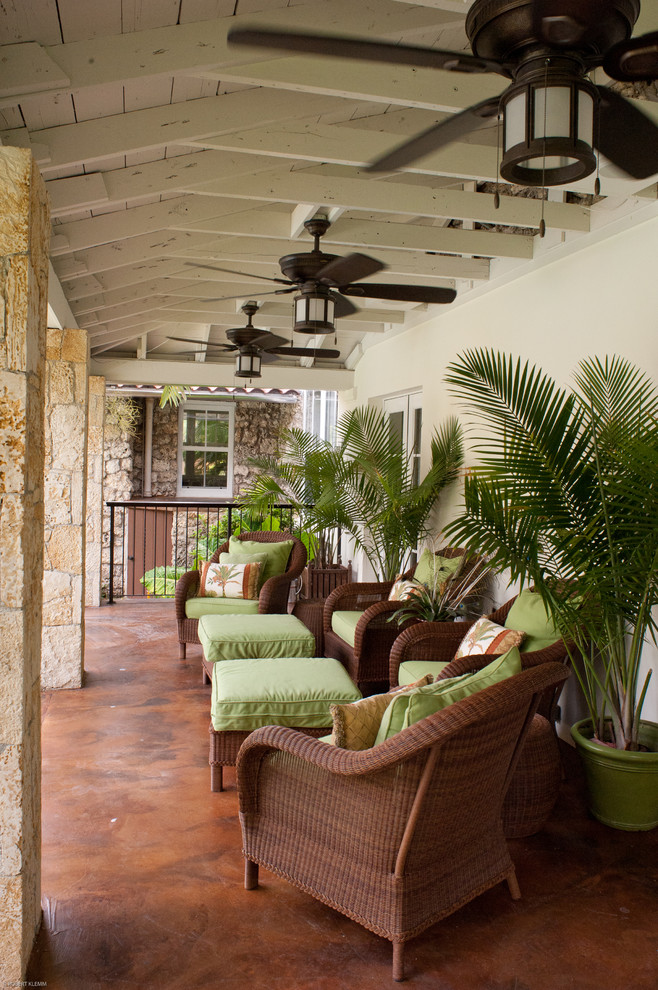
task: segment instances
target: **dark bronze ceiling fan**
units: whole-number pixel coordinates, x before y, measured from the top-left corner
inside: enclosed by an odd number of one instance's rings
[[[263,329],[253,326],[253,318],[259,307],[257,301],[249,300],[241,308],[247,317],[247,322],[244,326],[227,329],[226,334],[231,344],[214,344],[171,335],[167,339],[179,342],[201,344],[203,350],[214,352],[236,352],[236,377],[260,377],[261,364],[274,360],[280,356],[321,358],[334,359],[340,357],[340,351],[336,349],[322,348],[308,348],[288,346],[286,338]],[[182,354],[199,354],[199,349]]]
[[[324,253],[320,248],[320,239],[330,227],[330,222],[325,216],[317,216],[305,222],[304,226],[314,239],[313,249],[309,252],[293,253],[278,259],[284,278],[261,276],[206,264],[198,264],[194,266],[279,283],[286,287],[257,295],[276,295],[296,292],[294,331],[306,333],[329,333],[335,330],[333,320],[357,312],[357,308],[346,296],[408,302],[443,304],[452,302],[456,295],[455,290],[441,287],[408,285],[393,283],[370,283],[359,281],[386,268],[382,262],[361,253],[340,256]],[[230,296],[204,300],[210,302],[242,297]]]
[[[503,151],[499,172],[505,181],[532,186],[559,185],[584,178],[596,168],[595,148],[632,178],[644,179],[658,173],[658,126],[632,102],[608,87],[593,84],[586,76],[600,65],[613,80],[638,81],[658,79],[658,31],[630,38],[641,8],[638,0],[475,0],[466,17],[465,28],[473,54],[347,37],[253,27],[232,29],[228,36],[230,43],[298,52],[471,73],[497,73],[512,80],[500,96],[480,102],[441,121],[371,164],[371,170],[399,169],[479,128],[492,118],[502,117]]]

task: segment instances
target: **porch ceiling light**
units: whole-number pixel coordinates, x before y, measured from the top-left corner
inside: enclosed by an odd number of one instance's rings
[[[590,174],[597,167],[593,148],[594,111],[599,96],[592,82],[575,72],[570,59],[552,59],[549,66],[538,58],[501,97],[503,120],[503,154],[500,167],[501,176],[508,182],[528,186],[551,186],[579,180]]]
[[[249,378],[256,378],[261,377],[261,355],[259,351],[249,346],[244,346],[238,353],[236,359],[235,373],[236,377]]]
[[[293,304],[294,324],[293,331],[310,334],[323,334],[335,332],[334,317],[334,301],[331,295],[329,288],[312,282],[310,286],[303,286],[300,294],[294,297]]]

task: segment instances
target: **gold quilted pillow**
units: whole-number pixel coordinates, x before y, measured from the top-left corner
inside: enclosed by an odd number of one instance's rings
[[[499,655],[507,652],[514,647],[520,647],[525,637],[525,632],[514,630],[501,626],[482,616],[471,627],[461,642],[455,654],[455,659],[468,656],[479,655]]]
[[[420,687],[431,683],[434,679],[430,673],[412,684],[397,688],[387,693],[369,696],[352,703],[329,705],[333,721],[332,744],[340,748],[351,750],[364,750],[372,747],[383,715],[393,697],[399,694],[406,694]]]

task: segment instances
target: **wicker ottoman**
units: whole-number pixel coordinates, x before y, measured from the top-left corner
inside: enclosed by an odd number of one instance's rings
[[[287,614],[271,614],[241,615],[237,614],[219,615],[204,615],[199,619],[198,634],[203,650],[203,682],[209,684],[216,663],[221,661],[254,658],[311,657],[316,656],[315,637],[299,619]]]
[[[361,699],[361,694],[340,662],[331,658],[286,657],[229,660],[216,665],[212,685],[209,762],[211,770],[211,791],[223,791],[222,766],[235,764],[240,745],[252,730],[265,725],[283,725],[317,737],[328,734],[333,723],[329,708],[332,703],[342,704]]]

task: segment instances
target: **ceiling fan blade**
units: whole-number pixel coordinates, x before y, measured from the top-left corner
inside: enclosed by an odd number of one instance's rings
[[[340,318],[348,316],[358,312],[358,307],[355,306],[343,295],[332,292],[331,296],[334,302],[334,318]]]
[[[276,277],[268,277],[257,274],[244,272],[206,264],[193,262],[185,262],[185,264],[192,267],[233,274],[246,277],[289,285],[293,284],[289,280]]]
[[[493,98],[474,105],[450,117],[400,145],[368,166],[370,171],[384,171],[401,168],[432,152],[460,138],[485,124],[490,117],[497,115],[499,107],[499,98]]]
[[[359,296],[399,301],[436,304],[452,303],[456,297],[456,290],[440,287],[393,284],[359,283],[341,287],[340,292],[352,296]]]
[[[201,341],[188,338],[184,338],[176,336],[170,336],[165,339],[172,341],[196,344],[203,348],[211,347],[229,349],[233,349],[232,345],[229,345],[221,343],[213,343],[206,341]]]
[[[650,81],[658,78],[658,30],[620,43],[611,48],[606,54],[603,61],[604,71],[612,78],[622,81]]]
[[[268,331],[253,341],[252,340],[252,345],[258,348],[264,352],[271,352],[274,348],[288,344],[287,338]]]
[[[644,179],[658,173],[658,127],[633,103],[609,88],[597,86],[600,97],[598,126],[595,130],[595,145],[603,155],[633,178]]]
[[[578,43],[586,36],[597,36],[599,26],[610,14],[610,0],[533,0],[533,28],[537,38],[555,47],[563,46],[567,47]]]
[[[338,286],[346,283],[350,283],[366,277],[384,269],[386,265],[376,259],[360,253],[353,253],[347,256],[336,258],[325,265],[317,272],[315,277],[320,281]]]
[[[494,72],[508,75],[506,68],[497,62],[475,56],[469,53],[447,51],[418,46],[405,45],[332,34],[310,33],[294,31],[283,31],[253,27],[231,29],[228,34],[228,43],[278,49],[305,54],[316,54],[388,63],[472,73]]]
[[[270,349],[269,353],[271,354],[295,356],[336,358],[340,357],[340,351],[336,349],[320,348],[284,347]]]
[[[248,293],[249,297],[252,298],[260,298],[264,296],[279,294],[284,294],[292,292],[296,290],[298,286],[294,285],[291,288],[274,290],[267,292]],[[242,293],[237,295],[219,297],[205,298],[198,300],[202,302],[228,301],[236,299],[244,299],[247,293]]]

